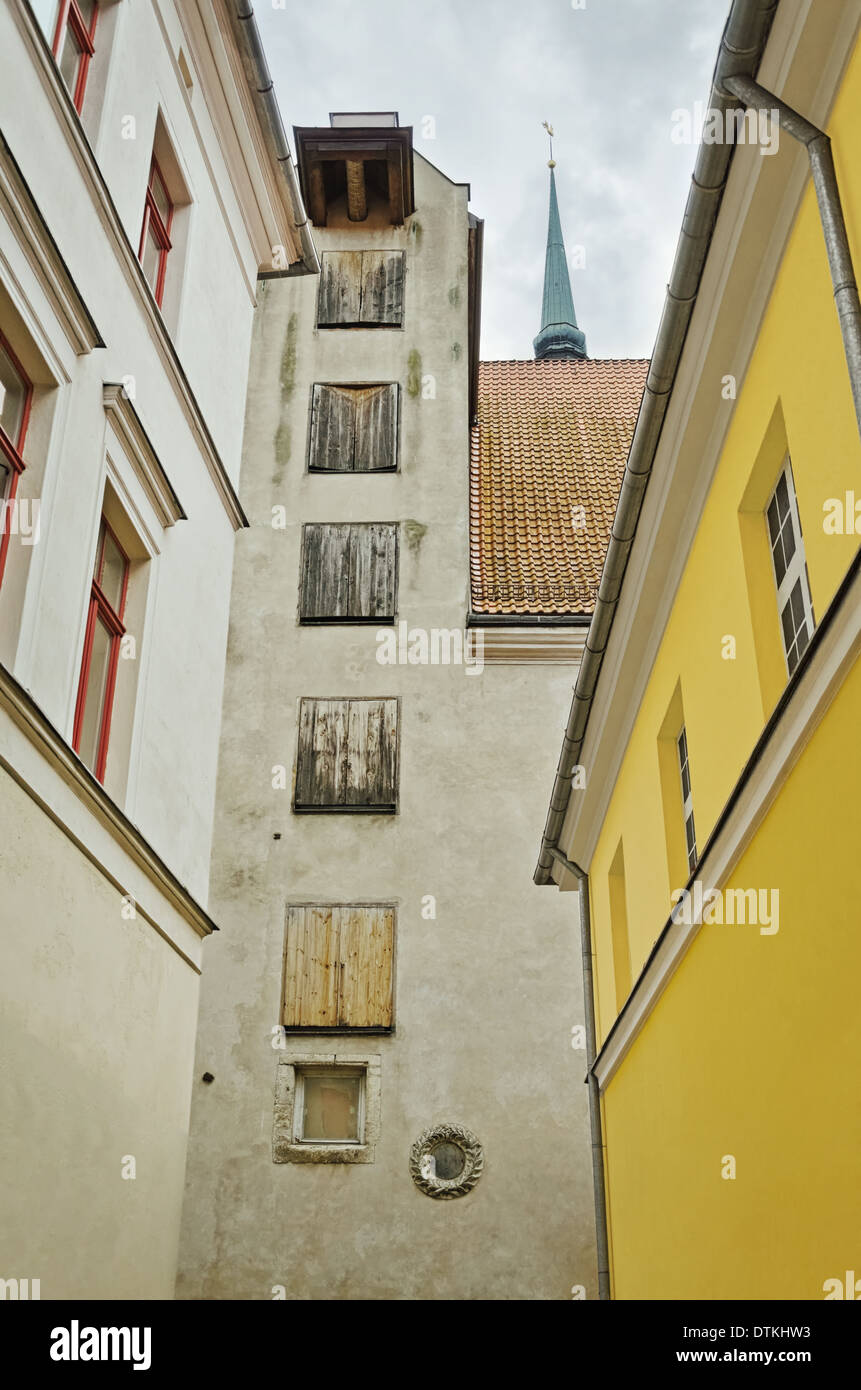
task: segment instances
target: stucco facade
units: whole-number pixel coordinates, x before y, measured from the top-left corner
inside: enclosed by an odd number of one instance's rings
[[[407,259],[402,329],[321,329],[316,326],[317,285],[310,280],[270,283],[263,290],[255,329],[241,487],[251,527],[237,539],[210,902],[223,931],[207,942],[178,1288],[183,1298],[400,1300],[571,1299],[573,1288],[594,1296],[595,1262],[584,1052],[572,1048],[572,1031],[581,1021],[576,897],[536,899],[530,883],[530,825],[541,811],[537,765],[551,759],[574,670],[573,664],[391,665],[377,661],[385,626],[301,625],[298,618],[302,526],[312,522],[398,521],[400,535],[399,622],[420,629],[463,629],[468,609],[469,318],[467,190],[415,155],[415,211],[401,227],[335,215],[314,233],[320,250],[403,250]],[[394,1028],[390,1034],[283,1034],[278,1026],[288,903],[381,903],[396,905]],[[400,781],[397,814],[299,816],[290,808],[300,697],[399,697]],[[379,1057],[379,1124],[372,1163],[272,1162],[279,1068],[309,1057]],[[307,472],[309,409],[314,382],[398,382],[400,390],[400,455],[397,473],[321,475]],[[429,1199],[409,1177],[410,1146],[431,1125],[466,1126],[483,1146],[484,1170],[471,1192],[448,1202]]]

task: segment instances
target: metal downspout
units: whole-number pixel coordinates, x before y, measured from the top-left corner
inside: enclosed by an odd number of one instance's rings
[[[273,275],[318,274],[321,268],[306,214],[296,171],[274,90],[274,86],[250,0],[232,0],[229,7],[234,17],[234,29],[240,43],[240,51],[247,78],[257,100],[271,151],[286,183],[301,250],[301,261],[292,263],[285,271],[276,271]]]
[[[553,858],[578,879],[580,912],[582,973],[587,1062],[586,1082],[588,1086],[590,1123],[599,1301],[611,1300],[608,1231],[602,1125],[599,1083],[592,1070],[597,1056],[597,1043],[594,1005],[591,928],[588,875],[554,847]]]
[[[775,111],[780,127],[806,147],[818,203],[851,385],[858,428],[861,433],[861,305],[829,136],[749,77],[739,75],[725,79],[725,88],[747,107],[760,111]]]

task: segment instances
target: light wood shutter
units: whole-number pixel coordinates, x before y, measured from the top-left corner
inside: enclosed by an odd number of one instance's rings
[[[289,909],[284,968],[285,989],[282,1021],[286,1026],[299,1027],[321,1026],[334,1027],[338,1023],[339,941],[339,926],[333,920],[332,909],[324,907],[309,906]]]
[[[316,383],[312,390],[309,471],[344,472],[392,471],[397,467],[398,388],[396,383],[373,386],[338,386]]]
[[[322,253],[317,322],[319,327],[401,327],[403,320],[405,256],[404,251],[375,251],[353,252],[338,251]]]
[[[395,812],[397,804],[398,780],[398,703],[396,698],[368,699],[321,699],[303,698],[300,703],[299,738],[294,804],[296,811],[329,810]]]
[[[304,526],[303,567],[299,618],[304,622],[349,621],[360,622],[393,621],[397,605],[398,570],[398,523],[315,523]]]
[[[340,906],[292,905],[287,909],[282,996],[282,1025],[291,1030],[333,1031],[343,1029],[389,1031],[393,1024],[393,966],[395,910],[391,905],[344,905]]]

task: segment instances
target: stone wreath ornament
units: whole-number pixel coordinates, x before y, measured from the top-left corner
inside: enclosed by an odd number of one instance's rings
[[[465,1195],[475,1187],[483,1171],[484,1155],[480,1141],[471,1131],[458,1125],[442,1124],[427,1129],[414,1142],[410,1151],[409,1168],[411,1177],[418,1188],[428,1196],[439,1199],[451,1199]]]

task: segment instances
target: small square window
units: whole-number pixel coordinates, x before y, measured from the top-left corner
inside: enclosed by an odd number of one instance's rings
[[[342,1068],[333,1070],[302,1069],[297,1072],[297,1095],[294,1113],[295,1123],[294,1136],[297,1142],[316,1143],[362,1143],[363,1133],[364,1070]]]
[[[341,1055],[312,1053],[279,1057],[276,1082],[273,1139],[273,1162],[278,1163],[339,1163],[362,1164],[373,1162],[380,1129],[381,1088],[381,1059],[379,1055]]]

